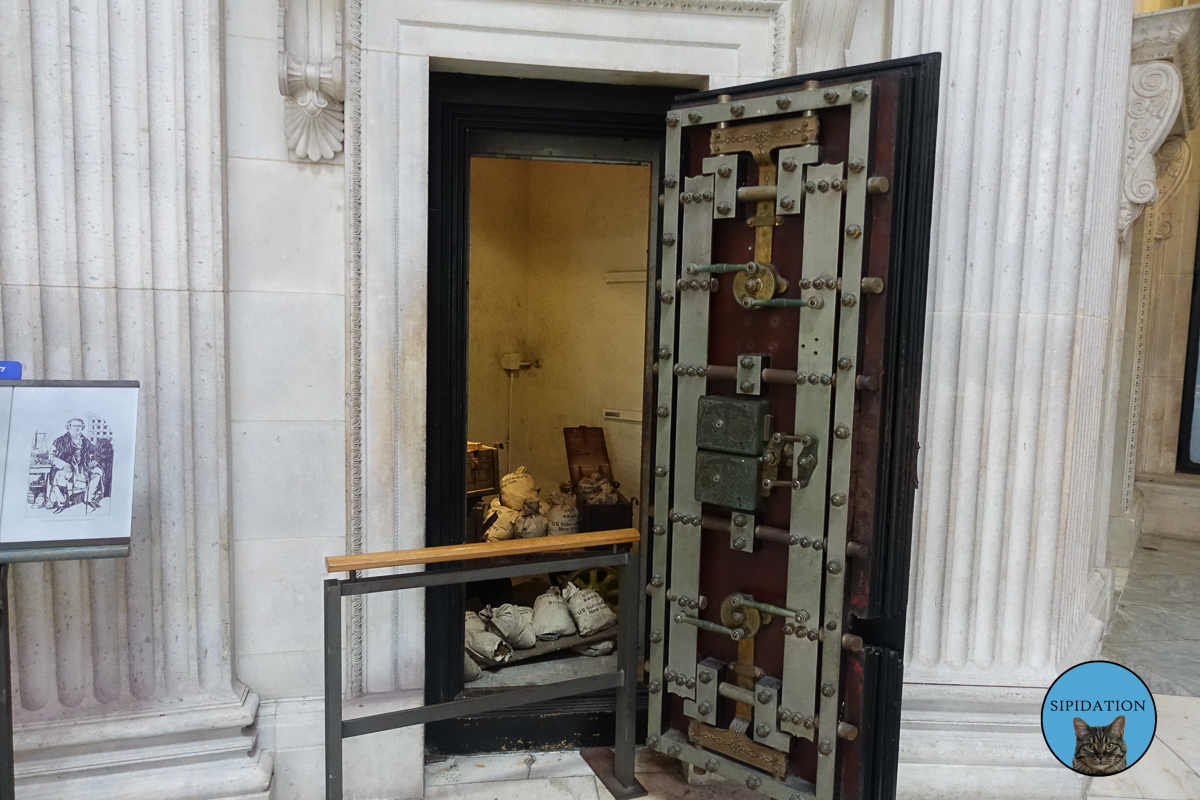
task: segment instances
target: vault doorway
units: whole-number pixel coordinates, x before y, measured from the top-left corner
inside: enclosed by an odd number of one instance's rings
[[[438,545],[480,540],[496,533],[495,492],[463,478],[483,455],[496,459],[499,476],[525,466],[546,499],[573,479],[563,429],[581,429],[593,440],[602,433],[611,477],[632,525],[642,530],[649,462],[647,353],[655,346],[647,322],[656,274],[663,115],[679,90],[541,81],[434,73],[431,77],[430,251],[427,482],[427,544]],[[545,575],[523,581],[430,590],[427,595],[426,696],[432,702],[609,670],[612,655],[543,645],[469,683],[464,680],[464,616],[508,603],[528,607],[552,585],[595,583],[603,593],[604,576]],[[612,743],[613,696],[606,693],[426,726],[426,750],[432,755],[500,750],[574,747]]]

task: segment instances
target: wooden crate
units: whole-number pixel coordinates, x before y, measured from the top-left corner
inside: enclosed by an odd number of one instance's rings
[[[571,482],[576,488],[576,500],[579,513],[579,532],[612,530],[632,527],[633,515],[631,502],[618,490],[618,503],[590,505],[578,492],[579,482],[584,478],[599,474],[609,479],[615,490],[620,485],[614,480],[603,429],[599,427],[578,426],[563,429]]]
[[[498,448],[480,443],[467,442],[466,482],[467,499],[478,499],[486,495],[499,493],[499,467]]]

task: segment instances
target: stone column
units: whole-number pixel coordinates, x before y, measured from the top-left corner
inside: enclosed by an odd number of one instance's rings
[[[67,4],[45,0],[15,0],[0,7],[0,299],[4,358],[23,361],[27,377],[43,379],[135,379],[141,381],[132,551],[128,560],[18,565],[13,578],[15,711],[20,794],[32,798],[267,798],[272,774],[271,758],[257,750],[255,724],[258,696],[233,680],[230,664],[222,208],[219,44],[220,3],[203,0],[90,0]]]
[[[929,287],[921,429],[922,463],[914,532],[901,775],[902,797],[955,796],[955,783],[970,774],[972,797],[1067,797],[1082,787],[1044,748],[1037,716],[1045,687],[1067,666],[1095,655],[1111,597],[1107,573],[1096,568],[1107,511],[1108,438],[1104,435],[1115,294],[1120,270],[1117,225],[1131,14],[1127,3],[1057,4],[1023,0],[943,2],[899,0],[894,5],[893,54],[942,51],[942,88]]]

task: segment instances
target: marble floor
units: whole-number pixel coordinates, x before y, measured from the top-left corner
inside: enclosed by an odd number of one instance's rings
[[[1189,541],[1143,534],[1119,596],[1117,607],[1104,638],[1101,657],[1124,665],[1141,676],[1153,694],[1200,697],[1200,541]]]
[[[1158,722],[1153,742],[1140,760],[1126,771],[1114,776],[1092,778],[1087,793],[1088,800],[1197,800],[1200,796],[1200,697],[1160,695],[1156,692],[1154,696]]]
[[[426,800],[612,800],[612,795],[597,779],[576,750],[527,753],[498,753],[456,757],[426,765]],[[638,749],[636,765],[637,778],[648,791],[648,800],[762,800],[762,795],[740,786],[722,782],[694,785],[684,783],[676,761],[644,749]]]
[[[601,785],[577,751],[495,753],[455,757],[426,766],[426,800],[612,800],[612,795]],[[1200,698],[1181,696],[1155,696],[1159,719],[1154,742],[1139,762],[1121,775],[1092,779],[1087,791],[1087,800],[1197,800],[1200,796]],[[687,785],[681,777],[677,762],[641,748],[637,756],[637,776],[649,791],[648,800],[762,800],[762,796],[741,786],[719,781],[700,785]]]

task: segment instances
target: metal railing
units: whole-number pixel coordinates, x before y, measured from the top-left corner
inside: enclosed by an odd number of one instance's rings
[[[343,800],[343,739],[604,690],[616,690],[614,755],[610,775],[606,765],[589,762],[615,798],[635,798],[646,793],[634,776],[635,716],[638,614],[640,606],[637,555],[622,547],[641,540],[637,530],[629,529],[500,542],[472,544],[327,558],[327,572],[348,572],[346,579],[329,579],[324,582],[325,719],[326,800]],[[609,673],[532,686],[351,719],[343,719],[342,690],[342,599],[350,596],[447,585],[552,572],[565,572],[594,567],[616,567],[619,580],[617,669]],[[456,562],[449,568],[397,575],[360,576],[361,570],[446,562]],[[603,552],[582,552],[587,547],[607,547]],[[476,562],[468,566],[457,562]]]

